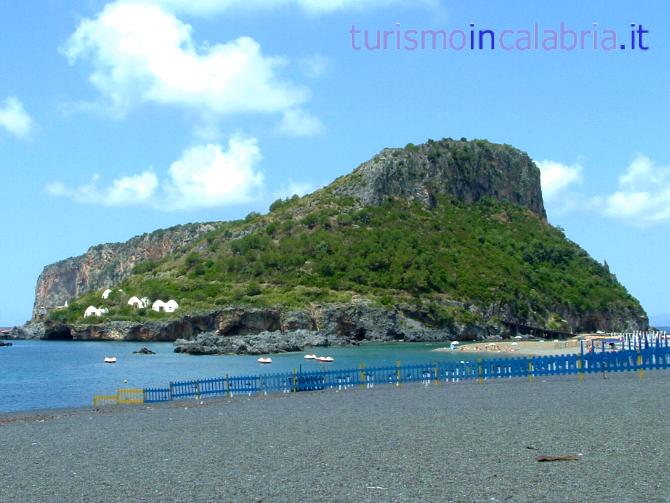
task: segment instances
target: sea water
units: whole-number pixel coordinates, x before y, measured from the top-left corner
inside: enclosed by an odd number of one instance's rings
[[[167,387],[170,381],[268,373],[291,371],[295,369],[310,370],[321,368],[333,369],[358,368],[362,362],[367,366],[395,365],[398,359],[403,364],[456,361],[466,358],[464,354],[437,352],[431,350],[447,345],[421,343],[369,344],[353,347],[312,348],[309,352],[334,358],[336,362],[325,364],[303,359],[306,352],[271,355],[273,364],[263,366],[257,362],[258,356],[243,355],[227,356],[198,356],[174,353],[172,343],[94,342],[62,341],[13,341],[13,346],[0,348],[0,412],[87,406],[91,404],[93,395],[114,394],[117,388]],[[156,355],[142,355],[133,353],[144,346],[149,347]],[[116,356],[116,364],[104,364],[105,356]]]

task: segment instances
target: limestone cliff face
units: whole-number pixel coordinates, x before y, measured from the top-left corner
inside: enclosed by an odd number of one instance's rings
[[[364,205],[379,204],[389,197],[396,197],[415,200],[432,207],[436,196],[450,196],[467,203],[475,202],[484,197],[491,197],[525,207],[546,219],[540,183],[540,171],[526,153],[507,145],[500,145],[478,140],[470,142],[446,139],[438,142],[433,141],[417,146],[410,145],[403,149],[386,149],[369,161],[361,165],[351,174],[341,178],[334,185],[334,193],[354,197]]]
[[[92,290],[103,289],[118,283],[129,275],[137,263],[148,260],[158,260],[195,241],[205,233],[215,228],[215,224],[189,224],[138,236],[124,243],[104,244],[92,247],[84,254],[78,257],[71,258],[46,266],[40,275],[36,284],[33,318],[38,318],[47,309],[59,306]]]

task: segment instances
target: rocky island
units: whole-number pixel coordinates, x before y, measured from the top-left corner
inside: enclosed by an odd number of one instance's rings
[[[535,327],[550,334],[600,330],[615,331],[646,329],[649,323],[644,310],[608,270],[546,220],[538,169],[526,153],[512,147],[481,140],[470,141],[446,139],[384,150],[346,176],[309,195],[274,201],[266,215],[252,213],[242,220],[180,226],[134,238],[126,243],[95,246],[84,254],[46,267],[38,279],[33,320],[11,332],[11,337],[90,340],[176,341],[176,351],[198,354],[233,353],[265,353],[300,350],[307,346],[358,343],[362,341],[422,341],[469,340],[508,335],[524,327]],[[174,312],[157,312],[146,305],[127,305],[130,297],[137,299],[177,299],[180,308]],[[99,306],[95,319],[83,318],[87,306]]]

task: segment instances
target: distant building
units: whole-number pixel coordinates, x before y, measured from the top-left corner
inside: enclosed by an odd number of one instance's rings
[[[128,305],[136,309],[139,309],[143,307],[142,302],[138,297],[134,296],[127,301]]]
[[[102,298],[106,300],[107,299],[108,299],[113,290],[110,289],[106,289],[102,294]]]
[[[102,314],[101,310],[94,306],[89,306],[85,311],[84,315],[85,319],[87,317],[91,317],[93,316],[98,317],[102,316]]]
[[[179,307],[178,303],[172,299],[167,302],[165,302],[159,299],[152,304],[152,309],[157,312],[165,312],[172,313],[176,311]]]

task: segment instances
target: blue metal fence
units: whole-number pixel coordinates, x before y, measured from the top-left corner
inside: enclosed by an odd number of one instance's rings
[[[421,383],[426,385],[436,382],[447,383],[476,380],[482,382],[494,379],[532,378],[545,376],[578,375],[581,379],[585,374],[636,371],[642,375],[645,370],[664,369],[670,368],[670,348],[667,341],[639,348],[614,351],[593,352],[551,356],[507,357],[496,359],[478,359],[474,361],[442,361],[410,365],[381,366],[367,368],[363,365],[356,369],[327,369],[244,376],[227,376],[209,379],[171,382],[167,388],[144,388],[144,403],[152,403],[191,398],[199,399],[216,396],[248,396],[271,393],[285,393],[333,389],[344,390],[355,387],[372,388],[377,385],[388,384],[399,386],[403,383]]]

